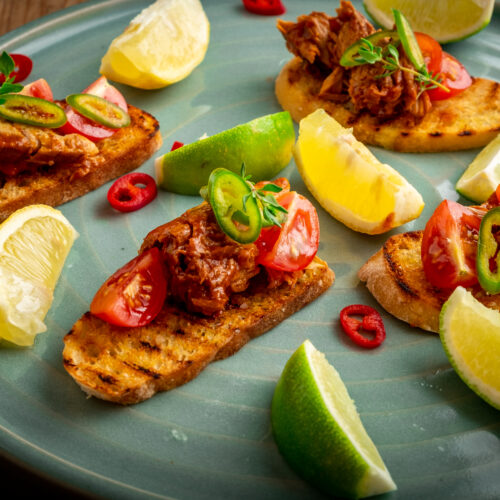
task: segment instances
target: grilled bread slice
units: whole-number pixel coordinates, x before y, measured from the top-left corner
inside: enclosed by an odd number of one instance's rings
[[[0,177],[0,222],[16,210],[30,204],[44,204],[55,206],[62,204],[97,188],[110,180],[137,168],[149,158],[162,144],[158,121],[151,115],[133,106],[128,109],[132,124],[119,130],[109,138],[98,141],[95,145],[83,137],[73,134],[63,137],[50,130],[41,129],[33,130],[34,127],[18,125],[9,128],[9,134],[0,146],[11,155],[16,147],[23,150],[27,147],[37,148],[31,156],[37,155],[42,165],[45,157],[54,159],[54,150],[59,151],[54,164],[25,171],[13,176]],[[79,157],[77,150],[82,150]]]
[[[352,127],[355,137],[366,144],[403,152],[434,152],[462,150],[484,146],[500,133],[500,83],[491,80],[474,77],[472,86],[462,93],[445,100],[433,102],[432,108],[421,121],[415,124],[413,120],[403,115],[393,119],[381,121],[367,112],[357,113],[349,105],[326,100],[318,96],[323,81],[306,71],[301,58],[295,57],[284,66],[276,79],[275,90],[277,98],[283,109],[290,112],[293,119],[297,122],[318,108],[323,108],[344,127]]]
[[[427,281],[423,268],[421,258],[421,251],[422,231],[415,231],[396,235],[389,238],[382,248],[365,263],[358,272],[359,279],[364,282],[369,290],[382,307],[394,316],[416,327],[433,332],[439,332],[439,315],[443,304],[452,292],[435,288]],[[500,311],[500,295],[487,295],[479,286],[468,288],[478,300],[488,307]]]
[[[177,305],[166,303],[159,315],[149,325],[135,328],[117,327],[103,321],[88,312],[83,315],[64,338],[63,362],[66,369],[86,393],[102,399],[126,405],[140,402],[153,396],[156,392],[169,390],[192,380],[211,362],[228,357],[236,352],[250,340],[269,330],[316,298],[330,287],[334,280],[334,273],[323,260],[316,257],[309,267],[302,271],[296,283],[292,286],[286,283],[277,288],[269,289],[261,283],[255,283],[243,293],[233,295],[231,305],[215,317],[204,317],[191,313]]]

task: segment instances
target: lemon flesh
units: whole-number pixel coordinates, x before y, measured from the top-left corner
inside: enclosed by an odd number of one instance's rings
[[[425,33],[431,36],[441,43],[447,43],[457,41],[468,37],[478,32],[487,26],[491,19],[495,0],[441,0],[437,1],[421,0],[364,0],[363,5],[370,17],[381,26],[387,29],[393,29],[394,21],[391,8],[400,10],[408,20],[413,30]]]
[[[477,203],[484,203],[496,189],[500,182],[500,134],[482,149],[465,171],[456,184],[456,190],[463,196]]]
[[[360,498],[395,490],[396,486],[374,444],[366,432],[354,405],[338,373],[328,362],[323,354],[316,349],[310,341],[306,340],[295,352],[288,361],[277,384],[272,402],[271,419],[274,436],[281,453],[296,472],[320,489],[332,495],[344,498]]]
[[[300,121],[299,136],[294,149],[294,157],[299,171],[308,189],[327,212],[353,230],[370,234],[379,234],[412,220],[419,216],[424,206],[422,196],[398,172],[388,165],[380,163],[366,146],[355,139],[351,129],[346,129],[323,110],[318,109]]]
[[[468,291],[462,287],[457,287],[443,306],[440,316],[440,337],[445,351],[452,366],[463,381],[477,394],[495,408],[500,409],[500,313],[483,305]]]
[[[36,335],[47,330],[43,321],[52,303],[54,290],[67,256],[77,235],[76,231],[62,214],[57,210],[44,205],[32,205],[19,210],[13,214],[0,225],[0,299],[0,337],[18,345],[25,346],[32,345]]]
[[[199,0],[158,0],[134,17],[124,32],[112,41],[101,62],[100,73],[112,80],[142,89],[158,89],[179,81],[189,75],[203,60],[209,43],[210,24]]]
[[[214,135],[183,146],[156,159],[155,164],[157,182],[163,189],[180,194],[197,195],[201,187],[206,185],[211,172],[216,168],[222,167],[239,174],[244,162],[246,172],[254,182],[271,179],[290,163],[295,137],[294,125],[289,112],[281,112],[263,116]]]

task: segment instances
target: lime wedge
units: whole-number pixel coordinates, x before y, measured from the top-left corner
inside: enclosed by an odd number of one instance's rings
[[[456,184],[456,190],[463,196],[477,203],[484,203],[496,189],[500,182],[500,134],[482,149],[465,171]]]
[[[32,345],[37,334],[47,330],[43,321],[52,303],[53,292],[67,256],[77,235],[74,229],[61,212],[51,207],[43,205],[32,205],[19,210],[13,214],[0,225],[0,299],[0,337],[22,346]]]
[[[143,89],[154,89],[164,87],[187,77],[203,60],[209,43],[210,24],[199,0],[157,0],[135,16],[122,34],[112,41],[101,63],[100,72],[109,79]]]
[[[426,33],[441,43],[454,42],[468,37],[478,32],[487,26],[492,16],[495,0],[441,0],[437,1],[421,0],[364,0],[363,4],[366,11],[375,22],[385,29],[393,29],[394,20],[391,9],[396,9],[402,12],[409,22],[414,31]]]
[[[440,337],[445,351],[452,366],[463,381],[483,399],[494,407],[500,410],[500,313],[485,306],[475,299],[471,293],[462,287],[457,287],[442,308],[440,316]]]
[[[329,494],[338,497],[359,498],[378,494],[394,490],[396,486],[374,444],[366,432],[345,386],[336,370],[329,364],[324,355],[315,348],[307,339],[295,352],[288,361],[277,384],[272,402],[271,419],[274,436],[281,453],[295,471],[308,481]]]
[[[368,234],[379,234],[405,223],[419,216],[424,206],[423,198],[410,183],[391,167],[380,162],[365,145],[355,139],[351,129],[345,129],[333,118],[322,109],[318,109],[300,121],[299,136],[294,149],[294,157],[299,171],[308,189],[327,212],[350,228]]]
[[[156,159],[155,165],[158,184],[163,188],[172,192],[189,195],[198,195],[201,187],[207,184],[210,174],[216,168],[225,168],[239,174],[243,163],[245,164],[245,170],[253,182],[271,179],[290,162],[295,138],[295,132],[293,122],[289,113],[286,111],[260,117],[214,135],[183,146]]]

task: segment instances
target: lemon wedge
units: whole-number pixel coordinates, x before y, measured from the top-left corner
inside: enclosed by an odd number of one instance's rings
[[[154,89],[161,88],[181,80],[188,76],[203,60],[209,43],[210,24],[199,0],[158,0],[138,14],[130,23],[123,33],[113,40],[101,62],[100,73],[112,80],[142,89]]]
[[[47,205],[31,205],[15,212],[0,225],[0,300],[0,337],[22,346],[32,345],[37,334],[47,331],[43,321],[52,303],[54,290],[66,258],[78,234],[61,212]]]
[[[375,445],[367,433],[345,385],[337,371],[328,362],[324,354],[317,350],[310,341],[306,340],[294,353],[288,361],[277,384],[272,401],[271,420],[274,437],[280,451],[293,469],[305,479],[335,498],[362,498],[395,490],[396,486]]]
[[[456,184],[456,190],[463,196],[477,203],[484,203],[496,189],[500,182],[500,134],[481,150],[462,175]]]
[[[318,109],[300,121],[299,136],[294,148],[294,157],[299,171],[308,189],[327,212],[350,228],[359,232],[370,234],[380,234],[418,217],[424,206],[423,199],[416,189],[393,168],[380,162],[365,145],[355,139],[351,129],[346,129],[322,109]]]

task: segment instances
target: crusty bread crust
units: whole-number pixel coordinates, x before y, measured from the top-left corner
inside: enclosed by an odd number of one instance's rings
[[[65,368],[86,393],[102,399],[122,404],[134,404],[149,398],[157,392],[169,390],[192,380],[211,362],[225,358],[233,354],[250,340],[269,330],[316,298],[330,287],[334,280],[334,274],[325,262],[316,257],[312,264],[300,274],[298,281],[292,286],[286,283],[275,289],[271,289],[257,285],[243,293],[234,295],[230,306],[215,317],[204,317],[187,312],[176,305],[167,303],[152,323],[143,327],[133,328],[116,327],[99,319],[88,312],[82,316],[64,338],[63,360]]]
[[[439,331],[439,315],[443,304],[449,297],[451,292],[433,287],[426,279],[421,260],[421,251],[422,231],[414,231],[393,236],[387,240],[383,247],[362,266],[358,273],[359,279],[364,282],[374,297],[387,312],[413,326],[436,333]],[[478,300],[488,307],[500,311],[500,296],[487,295],[479,286],[468,288]]]
[[[74,175],[77,169],[76,165],[54,165],[43,170],[30,173],[23,173],[11,178],[7,179],[4,185],[0,187],[0,222],[6,218],[15,211],[29,204],[46,204],[52,206],[57,206],[83,195],[99,187],[108,181],[135,169],[147,160],[161,146],[162,140],[159,130],[159,123],[153,116],[133,106],[129,106],[129,112],[131,119],[131,125],[117,131],[112,137],[99,141],[97,145],[99,152],[85,176]]]
[[[482,147],[492,140],[500,131],[500,84],[491,80],[474,77],[472,86],[462,93],[449,99],[433,102],[432,110],[417,124],[404,115],[391,120],[381,121],[367,112],[355,113],[348,105],[336,103],[318,97],[322,81],[304,69],[302,60],[297,57],[288,62],[279,73],[275,86],[276,96],[283,109],[290,112],[293,119],[297,122],[318,108],[323,108],[344,127],[352,127],[355,138],[367,144],[403,152],[435,152],[461,150]]]

